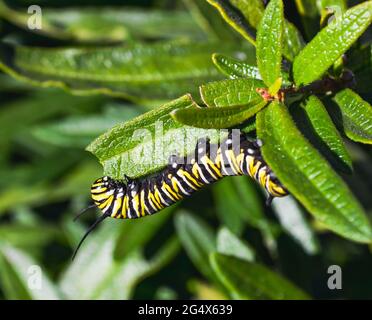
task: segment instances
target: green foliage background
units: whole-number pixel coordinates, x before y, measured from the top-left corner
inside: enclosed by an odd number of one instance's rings
[[[346,7],[367,1],[309,0],[285,1],[284,19],[278,0],[272,0],[265,19],[263,1],[184,0],[124,1],[20,1],[0,1],[0,219],[0,298],[5,299],[172,299],[182,298],[219,299],[301,299],[372,298],[372,258],[370,250],[371,235],[368,221],[372,216],[371,115],[371,91],[372,69],[370,29],[364,30],[371,21],[344,19],[341,29],[321,31],[320,40],[303,48],[326,23],[330,15],[327,6],[338,5],[345,13]],[[118,159],[137,146],[129,140],[134,129],[145,125],[151,129],[158,118],[168,122],[167,134],[175,140],[187,124],[195,137],[205,136],[206,129],[238,126],[255,136],[255,128],[265,143],[264,156],[294,196],[275,200],[272,207],[264,206],[265,196],[261,189],[247,177],[227,178],[154,216],[134,221],[115,221],[108,219],[88,238],[75,260],[71,261],[71,254],[87,227],[98,213],[87,214],[80,222],[72,222],[73,216],[88,204],[90,184],[104,172],[120,179],[124,173],[139,176],[159,170],[168,158],[166,151],[158,166],[139,166],[128,161],[118,167]],[[267,86],[276,94],[277,78],[282,77],[282,89],[293,83],[300,86],[318,80],[327,68],[329,76],[339,79],[344,68],[352,70],[356,79],[355,93],[347,89],[330,96],[324,94],[286,103],[290,108],[276,102],[267,106],[254,89]],[[27,29],[27,6],[38,3],[43,11],[43,30],[38,32]],[[343,272],[342,290],[328,290],[328,266],[341,265]],[[342,43],[324,53],[321,43],[328,37],[340,38],[344,32],[349,35]],[[40,266],[42,273],[42,289],[33,289],[29,282],[36,270],[29,266]],[[317,182],[312,167],[322,173],[329,184]],[[282,54],[293,69],[281,67]],[[269,24],[271,20],[280,22],[273,31]],[[350,47],[346,59],[336,59]],[[196,103],[209,107],[202,110],[195,108]]]

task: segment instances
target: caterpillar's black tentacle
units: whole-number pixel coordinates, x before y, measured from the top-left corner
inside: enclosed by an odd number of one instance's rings
[[[71,259],[74,260],[75,257],[82,244],[87,237],[98,225],[100,223],[106,218],[110,216],[109,214],[105,214],[96,219],[96,220],[88,229],[80,241],[73,254]]]
[[[271,194],[269,194],[265,202],[266,206],[269,206],[267,207],[271,206],[272,202],[274,198]]]
[[[74,218],[73,220],[74,222],[78,220],[81,216],[89,210],[96,207],[96,204],[93,204],[89,206],[80,211]]]

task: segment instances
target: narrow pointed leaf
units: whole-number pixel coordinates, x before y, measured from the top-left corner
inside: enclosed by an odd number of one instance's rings
[[[286,197],[275,199],[272,204],[274,211],[277,215],[281,225],[286,232],[303,248],[306,253],[310,255],[316,255],[319,251],[319,244],[313,230],[310,225],[305,216],[303,211],[293,197],[290,196]]]
[[[299,13],[301,17],[302,23],[304,26],[306,38],[309,40],[309,39],[314,38],[313,37],[319,29],[319,18],[317,4],[318,0],[295,0],[296,5]]]
[[[360,205],[341,178],[333,171],[329,165],[300,133],[292,120],[286,107],[282,104],[274,102],[257,115],[257,131],[264,144],[262,148],[263,156],[284,185],[306,208],[317,219],[327,228],[349,239],[360,242],[368,243],[372,241],[372,231],[369,221]]]
[[[157,9],[148,10],[140,8],[126,7],[119,7],[115,8],[105,7],[90,7],[67,9],[63,8],[55,9],[42,7],[42,29],[30,29],[28,26],[28,21],[30,17],[26,10],[15,10],[8,7],[4,4],[4,1],[0,1],[0,17],[28,31],[42,34],[57,39],[77,41],[87,43],[116,43],[133,38],[154,38],[154,39],[174,37],[192,37],[201,38],[203,35],[198,27],[194,22],[191,16],[187,11],[177,10],[172,10],[171,15],[169,11]]]
[[[218,39],[224,41],[234,41],[239,36],[233,33],[232,33],[230,28],[216,10],[205,0],[202,1],[198,0],[183,0],[183,2],[194,19],[193,24],[198,24],[201,29],[212,39]],[[177,27],[177,21],[173,24]],[[172,16],[173,14],[167,14]]]
[[[349,89],[346,89],[336,94],[334,98],[340,109],[339,121],[343,127],[346,136],[352,140],[363,143],[368,144],[372,144],[372,106],[353,91]]]
[[[54,145],[64,147],[74,147],[83,148],[99,135],[102,134],[114,126],[124,121],[127,121],[141,113],[141,108],[131,108],[121,105],[116,108],[107,108],[103,114],[82,115],[69,117],[65,119],[41,125],[37,125],[32,131],[32,135],[41,141]]]
[[[218,231],[217,238],[217,252],[223,254],[236,257],[244,260],[251,261],[255,261],[255,253],[252,247],[247,243],[241,240],[231,231],[228,228],[224,227]]]
[[[39,262],[36,261],[25,252],[9,245],[2,243],[0,246],[0,277],[2,285],[2,290],[6,297],[12,300],[54,300],[61,299],[62,295],[40,266]]]
[[[291,300],[295,299],[298,300],[309,299],[308,295],[298,288],[288,280],[276,273],[275,273],[263,265],[218,253],[214,253],[210,257],[211,264],[219,279],[228,290],[233,299],[256,299]]]
[[[259,191],[254,181],[250,178],[242,176],[243,177],[227,177],[213,186],[214,197],[217,205],[217,214],[221,217],[221,221],[233,231],[240,232],[242,227],[241,223],[244,222],[260,231],[266,245],[270,251],[274,251],[276,247],[274,229],[275,225],[268,220],[264,213],[264,209],[259,196]]]
[[[238,9],[239,9],[250,25],[256,29],[260,22],[265,8],[264,6],[264,2],[261,0],[230,0],[231,4]]]
[[[244,229],[245,223],[243,216],[246,212],[246,208],[242,202],[237,201],[238,196],[230,178],[226,177],[214,185],[213,186],[212,190],[215,203],[216,203],[215,208],[216,215],[221,224],[230,230],[235,234],[240,235]],[[254,194],[249,196],[254,197]]]
[[[262,99],[261,95],[257,93],[256,89],[261,88],[265,86],[263,82],[259,80],[253,79],[233,79],[229,80],[225,80],[207,83],[207,84],[200,86],[200,94],[203,101],[207,106],[212,107],[217,107],[240,106],[248,104],[253,101],[255,101],[258,99]]]
[[[326,146],[333,154],[333,155],[347,167],[352,169],[352,162],[347,150],[340,135],[332,121],[323,104],[316,96],[311,96],[307,101],[304,107],[307,117],[313,130],[315,134]]]
[[[244,106],[234,106],[219,108],[206,108],[194,107],[172,111],[172,117],[177,121],[185,125],[208,129],[220,129],[229,128],[241,124],[252,117],[268,104],[264,101],[257,99]]]
[[[210,4],[216,8],[228,24],[230,25],[247,40],[252,44],[255,45],[255,31],[253,27],[248,24],[245,20],[243,16],[239,15],[228,1],[220,0],[207,0]]]
[[[284,16],[282,0],[271,0],[268,5],[259,26],[257,34],[257,65],[263,80],[268,87],[272,86],[276,80],[280,77],[281,71],[283,31]]]
[[[158,108],[126,122],[119,124],[97,138],[86,149],[93,153],[99,160],[103,166],[104,170],[104,174],[119,179],[123,179],[124,175],[134,178],[156,172],[165,167],[168,163],[170,155],[177,153],[182,157],[193,152],[198,138],[208,136],[214,144],[220,137],[221,133],[216,130],[208,130],[185,126],[173,120],[170,114],[173,110],[187,108],[195,105],[195,103],[189,95],[185,95]]]
[[[152,44],[133,44],[122,46],[86,48],[43,48],[19,46],[14,47],[2,44],[0,48],[0,69],[17,79],[40,87],[59,87],[76,94],[105,94],[137,101],[162,101],[175,98],[186,93],[196,93],[199,84],[223,78],[213,64],[210,57],[217,48],[226,53],[240,52],[239,46],[233,44],[193,43],[189,41],[180,41],[178,42],[163,42]]]
[[[350,47],[366,29],[370,24],[372,20],[372,1],[367,1],[346,11],[344,15],[335,20],[316,35],[314,39],[301,51],[294,61],[293,72],[295,82],[298,86],[308,84],[318,79],[340,58],[343,53],[347,51]]]
[[[214,280],[215,278],[213,271],[209,264],[209,254],[216,250],[215,236],[213,231],[210,226],[200,219],[184,211],[180,211],[175,218],[175,224],[177,233],[182,245],[186,251],[189,257],[200,272],[210,280]]]
[[[232,79],[241,78],[250,78],[254,79],[261,80],[262,78],[257,67],[256,66],[231,57],[216,53],[212,55],[213,62],[218,69],[220,71],[224,74]],[[288,86],[292,84],[289,73],[283,70],[281,74],[282,80],[284,86]]]
[[[290,61],[293,61],[295,58],[303,48],[305,45],[305,43],[303,39],[301,34],[294,24],[286,20],[284,21],[283,38],[283,56]]]
[[[264,14],[264,6],[262,0],[231,0],[229,1],[217,0],[208,1],[215,6],[220,12],[222,16],[226,21],[229,24],[243,36],[246,40],[255,45],[256,43],[256,30]],[[294,58],[304,46],[304,42],[300,33],[294,25],[285,19],[284,23],[283,44],[283,54],[287,60],[293,61]],[[232,9],[238,9],[247,22],[237,13]]]
[[[114,221],[107,221],[101,228],[91,235],[91,238],[80,249],[74,261],[67,265],[67,269],[64,271],[59,280],[59,286],[67,299],[114,299],[119,300],[130,299],[137,284],[144,278],[154,273],[171,260],[176,255],[180,247],[178,241],[174,236],[167,240],[149,259],[145,258],[142,248],[137,248],[131,251],[123,258],[118,260],[114,258],[114,249],[117,242],[120,230],[115,225]],[[99,272],[97,275],[97,268],[99,268]]]
[[[258,68],[256,66],[250,65],[237,59],[220,54],[216,53],[212,55],[212,59],[214,64],[222,73],[231,78],[252,78],[261,80],[261,76],[260,76]]]
[[[333,12],[334,15],[337,20],[338,16],[338,15],[344,13],[347,9],[347,0],[318,0],[317,3],[318,10],[321,16],[321,20],[322,20],[327,16],[329,12]]]

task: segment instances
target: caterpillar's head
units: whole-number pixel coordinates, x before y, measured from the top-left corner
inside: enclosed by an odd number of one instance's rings
[[[91,196],[94,202],[95,203],[82,211],[76,216],[74,220],[78,218],[85,212],[89,209],[96,207],[100,209],[102,213],[102,215],[96,219],[96,220],[88,229],[75,250],[72,259],[74,258],[84,240],[94,228],[106,218],[110,216],[110,212],[109,209],[114,201],[114,197],[118,196],[117,192],[124,192],[123,187],[125,186],[119,185],[118,181],[106,176],[98,179],[92,184],[91,189]]]
[[[91,196],[96,206],[98,206],[98,207],[102,204],[114,194],[115,190],[117,187],[117,182],[111,178],[106,176],[105,176],[94,181],[91,187]]]

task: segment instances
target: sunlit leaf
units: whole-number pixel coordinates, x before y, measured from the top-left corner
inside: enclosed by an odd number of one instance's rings
[[[59,87],[76,94],[104,94],[139,101],[162,101],[177,97],[188,92],[196,94],[198,85],[203,83],[221,78],[221,74],[214,68],[210,55],[218,49],[225,53],[232,54],[240,52],[240,46],[235,44],[203,43],[193,43],[189,41],[179,41],[177,42],[163,42],[152,44],[129,44],[125,46],[82,48],[46,48],[19,46],[12,47],[4,45],[0,45],[0,69],[19,80],[41,87]]]
[[[280,77],[281,71],[282,54],[283,44],[283,31],[284,17],[283,4],[282,0],[271,0],[266,8],[258,29],[257,36],[257,65],[263,80],[268,87],[272,86],[276,80]]]
[[[308,295],[294,285],[283,277],[262,265],[222,254],[216,253],[211,255],[211,264],[216,274],[220,280],[228,290],[233,299],[269,299],[290,300],[294,299],[298,300],[309,299]]]
[[[347,51],[350,47],[366,29],[372,21],[372,1],[367,1],[346,11],[342,16],[335,20],[316,35],[316,37],[301,51],[294,61],[293,68],[293,73],[294,79],[297,85],[305,85],[310,83],[315,80],[319,79],[327,70],[343,53]]]
[[[262,148],[263,156],[285,187],[323,224],[329,229],[351,240],[367,243],[372,241],[372,232],[369,221],[360,205],[341,178],[333,171],[329,165],[299,132],[292,120],[285,106],[279,103],[272,103],[258,114],[257,121],[258,136],[264,143]]]
[[[45,300],[54,300],[61,299],[62,295],[49,278],[38,262],[36,261],[26,253],[12,246],[1,243],[0,246],[0,276],[3,290],[8,299],[22,299]]]
[[[352,140],[359,142],[368,144],[372,144],[372,108],[370,104],[364,100],[350,89],[346,89],[336,94],[334,98],[335,102],[338,104],[341,114],[338,114],[337,117],[343,128],[346,135]]]

